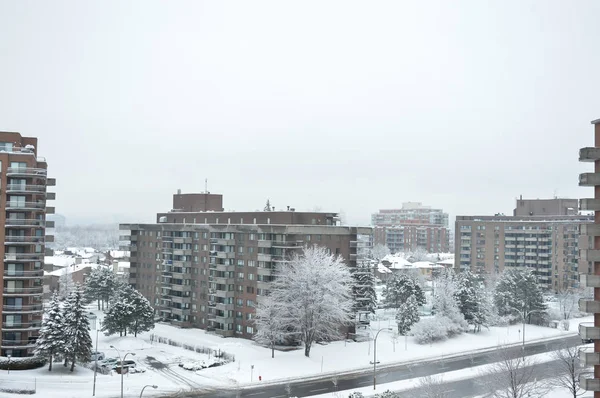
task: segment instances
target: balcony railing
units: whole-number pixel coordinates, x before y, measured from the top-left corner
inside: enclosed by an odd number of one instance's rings
[[[37,305],[25,305],[19,306],[9,305],[5,305],[2,307],[4,312],[39,312],[43,311],[43,305],[39,304]]]
[[[6,209],[9,210],[42,210],[46,208],[46,204],[44,203],[32,202],[14,202],[8,201],[6,204]]]
[[[14,323],[10,324],[4,323],[2,324],[2,328],[3,330],[10,329],[19,329],[21,330],[30,329],[32,330],[41,328],[41,322],[39,321],[37,322],[28,322]]]
[[[8,218],[5,222],[5,226],[8,227],[16,227],[20,226],[27,227],[32,227],[36,226],[43,227],[45,226],[45,221],[43,220],[31,219],[14,219]]]
[[[33,261],[42,260],[44,256],[44,253],[6,253],[4,259],[6,261]]]
[[[14,348],[28,348],[35,347],[35,341],[23,340],[3,340],[2,339],[1,344],[3,348],[7,347]]]
[[[4,287],[3,294],[6,295],[33,295],[42,294],[43,292],[43,288],[44,287],[41,286],[37,287],[20,288],[8,287]]]
[[[40,168],[18,167],[9,167],[6,172],[7,176],[16,175],[41,177],[45,178],[47,175],[47,170]]]
[[[46,189],[46,185],[23,184],[17,184],[11,183],[13,184],[7,184],[6,189],[7,193],[15,192],[34,193],[45,193]]]
[[[14,270],[4,270],[3,274],[5,278],[42,278],[43,276],[43,270],[28,271]]]
[[[5,238],[5,242],[8,243],[43,243],[45,239],[44,236],[24,236],[10,235],[6,235]]]

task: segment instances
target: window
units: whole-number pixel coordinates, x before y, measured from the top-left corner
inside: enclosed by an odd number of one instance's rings
[[[254,332],[253,327],[247,326],[246,329],[246,333],[251,334],[255,333]]]
[[[250,286],[247,286],[246,291],[248,293],[253,294],[254,292],[254,288]]]
[[[236,300],[236,305],[241,307],[242,305],[243,307],[243,299],[239,298],[237,299]]]
[[[242,246],[238,246],[238,253],[243,253],[244,251],[244,247]]]
[[[244,274],[245,273],[241,272],[237,274],[237,279],[240,280],[244,280]]]
[[[247,266],[250,267],[256,267],[256,262],[253,260],[248,260],[247,262]]]
[[[243,267],[245,264],[244,265],[244,260],[242,259],[238,259],[237,262],[237,266]]]
[[[246,303],[247,307],[254,307],[254,303],[253,300],[247,300]]]
[[[247,276],[248,276],[248,280],[254,280],[255,278],[254,274],[249,273]]]

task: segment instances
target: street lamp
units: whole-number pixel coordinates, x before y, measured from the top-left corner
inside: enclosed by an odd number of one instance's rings
[[[112,348],[116,350],[118,354],[120,362],[121,384],[121,398],[123,398],[123,378],[125,362],[127,355],[132,354],[130,355],[135,355],[135,353],[127,352],[123,358],[121,358],[120,352],[117,348],[112,345],[109,347]]]
[[[7,374],[10,374],[10,362],[11,356],[9,353],[7,356],[8,360],[7,369]]]
[[[377,338],[379,334],[382,330],[385,330],[392,331],[392,328],[382,328],[380,329],[379,329],[375,336],[374,341],[374,347],[373,372],[373,383],[374,391],[376,388],[376,367],[377,363],[376,358],[376,344]]]
[[[142,398],[143,393],[146,387],[151,387],[155,389],[159,388],[158,387],[157,385],[145,385],[142,389],[140,393],[140,396],[138,397]]]
[[[522,345],[523,357],[525,357],[525,330],[526,320],[531,314],[543,312],[543,310],[529,310],[531,311],[520,310],[514,307],[511,307],[514,309],[518,311],[522,317],[523,334],[522,337]]]

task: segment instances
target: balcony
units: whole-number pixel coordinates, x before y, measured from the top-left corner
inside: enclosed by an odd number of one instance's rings
[[[46,192],[46,200],[55,200],[56,198],[56,193],[54,192]]]
[[[235,253],[233,252],[214,251],[210,251],[209,254],[210,257],[213,257],[225,259],[231,259],[235,258]]]
[[[257,273],[258,275],[269,276],[273,274],[274,269],[270,268],[257,267]]]
[[[214,277],[214,282],[218,283],[216,284],[225,285],[233,284],[235,283],[235,279],[234,278],[222,277]]]
[[[46,178],[47,174],[47,170],[40,168],[18,167],[8,167],[7,170],[6,175],[10,177],[11,176],[20,176],[31,177]]]
[[[36,287],[18,288],[8,287],[4,287],[3,292],[3,296],[39,296],[43,294],[43,286],[38,286]]]
[[[2,340],[1,345],[2,348],[11,349],[22,349],[33,348],[36,346],[35,341],[23,340]]]
[[[270,289],[270,282],[261,281],[257,281],[257,288],[262,289]]]
[[[600,185],[600,173],[581,173],[579,177],[579,186],[596,186]]]
[[[42,194],[46,192],[46,185],[20,184],[16,184],[7,184],[5,189],[7,193],[16,193],[37,194]]]
[[[190,285],[184,285],[176,284],[172,284],[171,286],[171,290],[175,291],[184,292],[188,292],[192,291],[192,286]]]
[[[44,253],[6,253],[4,259],[5,262],[28,262],[39,261],[43,260]]]
[[[580,280],[581,284],[585,287],[591,288],[600,287],[600,275],[586,274],[580,274]]]
[[[4,270],[3,277],[4,275],[4,279],[38,279],[43,278],[43,270],[28,271],[12,270]]]
[[[186,315],[190,315],[191,311],[190,309],[185,309],[172,307],[172,314],[182,316]]]
[[[260,261],[264,261],[268,262],[272,260],[272,256],[270,254],[258,253],[257,256],[257,260]]]
[[[581,388],[588,391],[600,391],[600,379],[591,378],[587,378],[583,376],[580,376],[579,380]]]
[[[599,262],[600,260],[600,250],[594,249],[581,249],[580,252],[581,260],[586,261]]]
[[[43,312],[43,307],[41,303],[37,305],[25,305],[19,306],[7,305],[3,305],[3,314],[11,314],[16,313],[20,314],[35,313],[39,313]]]
[[[295,241],[273,241],[272,246],[272,247],[283,248],[293,249],[296,248],[301,248],[303,247],[297,243],[299,242]]]
[[[588,300],[580,299],[579,302],[579,310],[586,313],[600,313],[600,301]]]
[[[579,333],[582,339],[585,340],[591,339],[596,340],[600,339],[600,329],[599,327],[595,327],[593,323],[591,322],[584,322],[579,324]]]
[[[580,210],[591,211],[599,211],[600,209],[600,199],[588,198],[584,198],[586,199],[580,199],[579,202]]]
[[[272,241],[268,240],[259,240],[257,241],[258,247],[263,248],[268,248],[272,247]]]
[[[41,327],[41,321],[38,321],[34,322],[28,322],[14,323],[10,324],[4,323],[2,325],[2,329],[3,331],[10,330],[15,331],[22,330],[20,331],[27,330],[39,330]]]
[[[54,178],[47,178],[47,182],[46,185],[49,186],[55,186],[56,184],[56,179]]]
[[[216,290],[215,292],[215,296],[223,298],[230,298],[235,296],[235,292],[234,291]]]
[[[580,233],[581,235],[594,236],[600,236],[600,224],[582,224],[580,227]]]
[[[216,264],[214,268],[215,269],[218,271],[227,272],[235,271],[235,265],[217,264]]]
[[[583,347],[579,349],[579,358],[585,368],[586,367],[597,365],[600,365],[600,353],[594,352],[594,347]]]
[[[6,235],[4,241],[5,239],[5,245],[21,245],[40,244],[44,244],[45,236],[24,236]]]
[[[582,162],[594,162],[600,160],[600,148],[592,147],[584,147],[586,148],[581,148],[579,151],[579,161]]]
[[[225,311],[230,310],[234,310],[234,304],[216,303],[216,305],[215,306],[217,310]]]
[[[46,209],[45,203],[33,202],[22,202],[8,201],[6,204],[6,210],[17,211],[42,211]]]
[[[214,238],[210,238],[210,243],[214,245],[231,246],[235,245],[235,239],[230,239]]]

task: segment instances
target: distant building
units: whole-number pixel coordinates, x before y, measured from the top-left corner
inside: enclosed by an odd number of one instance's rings
[[[152,303],[158,316],[181,327],[197,327],[225,336],[252,337],[255,332],[253,317],[257,302],[268,293],[276,264],[287,262],[306,245],[314,244],[325,247],[333,254],[340,255],[350,267],[354,267],[370,243],[371,228],[340,226],[337,214],[321,212],[297,212],[292,208],[282,211],[271,211],[247,212],[223,212],[222,196],[208,193],[182,195],[179,191],[173,198],[173,210],[166,213],[157,213],[157,224],[122,224],[119,229],[130,232],[120,238],[128,244],[121,249],[130,252],[129,282]]]
[[[373,233],[374,239],[374,244],[382,244],[387,246],[392,253],[414,251],[418,249],[422,249],[428,252],[450,252],[450,230],[448,226],[448,214],[441,209],[433,209],[418,202],[405,202],[401,209],[382,209],[377,213],[372,214],[371,219],[374,229]]]
[[[46,214],[54,214],[54,207],[48,206],[50,200],[55,199],[55,193],[46,191],[48,186],[55,186],[55,179],[48,178],[46,159],[38,156],[37,137],[24,137],[15,132],[0,132],[0,157],[1,193],[0,208],[2,215],[0,219],[0,228],[4,231],[1,257],[3,258],[1,324],[1,356],[25,357],[32,356],[41,325],[43,312],[42,305],[45,245],[54,240],[52,235],[46,235],[46,228],[54,228],[54,223],[46,220]]]
[[[578,215],[577,201],[566,199],[536,200],[526,200],[518,199],[516,208],[514,212],[515,216],[456,216],[455,269],[459,271],[470,270],[477,273],[490,274],[502,272],[506,267],[523,267],[533,269],[541,287],[545,289],[559,290],[579,287],[579,272],[588,272],[589,266],[587,262],[581,262],[579,255],[581,226],[594,222],[592,216]],[[583,249],[589,244],[581,240]]]

